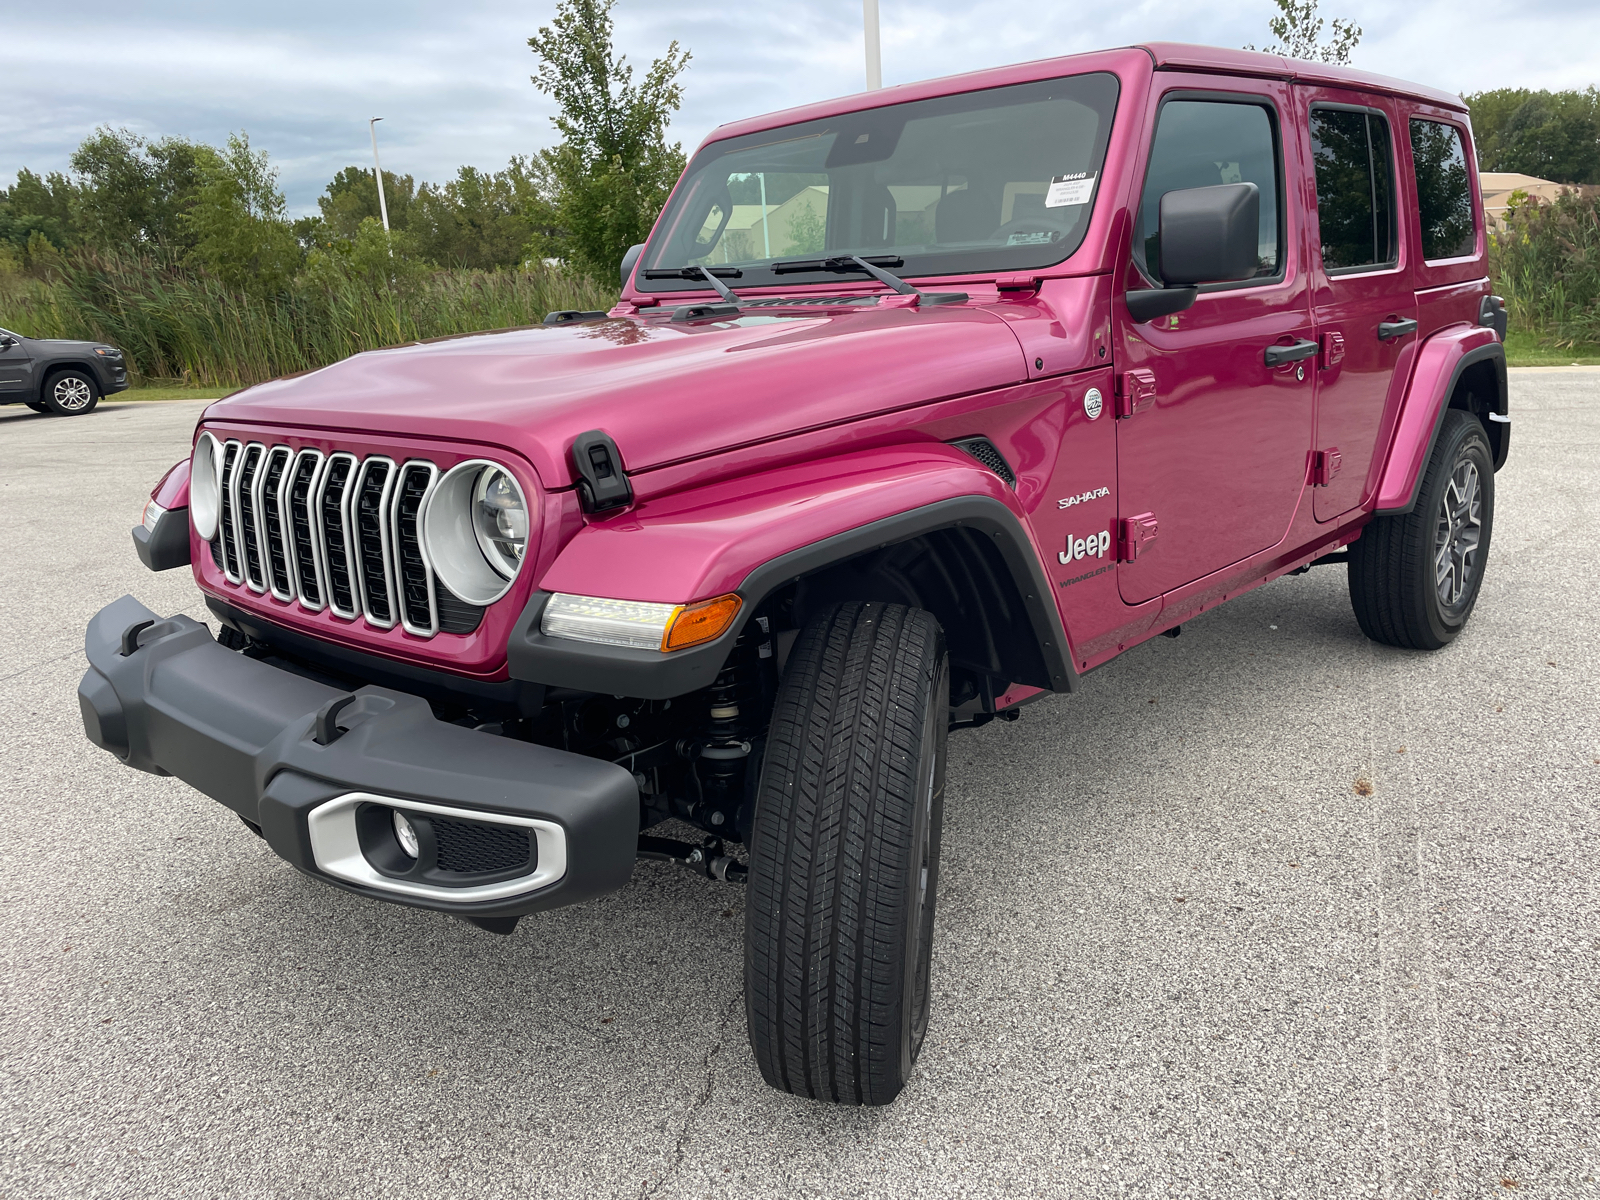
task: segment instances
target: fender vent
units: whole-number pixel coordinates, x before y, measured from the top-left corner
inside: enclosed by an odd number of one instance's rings
[[[1015,474],[1003,456],[990,440],[980,435],[954,441],[950,444],[966,452],[996,474],[1014,489],[1016,485]]]

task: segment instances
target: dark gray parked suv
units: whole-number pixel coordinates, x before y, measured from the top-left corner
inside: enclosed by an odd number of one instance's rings
[[[124,390],[129,386],[123,351],[95,342],[31,338],[0,328],[0,404],[24,403],[37,412],[79,416],[92,410],[103,396]]]

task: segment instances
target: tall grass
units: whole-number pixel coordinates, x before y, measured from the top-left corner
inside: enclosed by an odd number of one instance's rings
[[[200,386],[237,387],[327,365],[359,351],[438,336],[535,324],[553,309],[607,309],[616,297],[588,281],[547,266],[524,270],[432,270],[407,272],[392,280],[355,275],[302,276],[287,292],[265,296],[227,287],[211,276],[132,257],[83,255],[54,262],[42,276],[0,275],[0,326],[31,336],[104,341],[123,349],[136,376],[149,380],[181,380]]]
[[[1490,264],[1496,290],[1506,298],[1511,327],[1532,332],[1545,345],[1560,347],[1600,343],[1600,188],[1588,188],[1564,194],[1552,202],[1528,198],[1508,211],[1505,230],[1493,233],[1490,240]]]

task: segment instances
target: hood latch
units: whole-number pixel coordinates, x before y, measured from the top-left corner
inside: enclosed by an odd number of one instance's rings
[[[571,449],[579,477],[578,488],[583,509],[590,513],[604,512],[629,506],[634,501],[631,486],[626,476],[620,452],[612,438],[601,429],[578,434]]]

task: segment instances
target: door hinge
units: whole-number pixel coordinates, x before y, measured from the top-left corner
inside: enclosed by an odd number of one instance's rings
[[[1345,347],[1344,340],[1341,333],[1335,332],[1325,332],[1321,338],[1321,368],[1330,369],[1340,363],[1344,357]]]
[[[1136,516],[1119,519],[1117,523],[1117,561],[1130,562],[1137,560],[1142,548],[1155,540],[1158,532],[1158,523],[1154,514],[1147,512]]]
[[[1319,487],[1329,486],[1342,467],[1342,457],[1338,447],[1314,451],[1312,455],[1312,486]]]
[[[1154,404],[1156,397],[1156,380],[1153,372],[1146,369],[1137,369],[1124,372],[1117,378],[1116,391],[1116,415],[1118,419],[1126,418],[1147,410]]]

